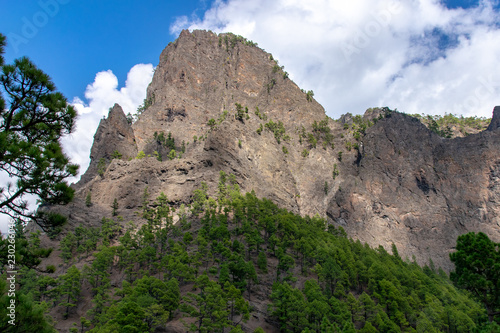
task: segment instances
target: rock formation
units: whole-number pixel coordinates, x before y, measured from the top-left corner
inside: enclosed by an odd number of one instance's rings
[[[449,256],[459,235],[471,231],[483,231],[496,240],[500,239],[500,218],[498,205],[499,199],[500,131],[490,125],[487,131],[463,138],[443,139],[427,129],[416,119],[400,114],[393,114],[369,129],[363,140],[362,157],[357,176],[343,181],[342,188],[328,206],[327,213],[330,219],[343,226],[349,235],[373,246],[381,244],[388,248],[393,241],[400,252],[409,257],[415,256],[418,262],[427,263],[430,259],[443,268],[450,269]],[[493,119],[500,116],[500,108],[496,107]]]
[[[90,154],[91,162],[86,172],[82,177],[80,183],[86,183],[98,174],[98,164],[101,159],[107,163],[112,159],[115,151],[120,152],[121,156],[135,157],[137,154],[137,147],[135,141],[135,135],[121,107],[116,103],[110,110],[107,119],[102,119],[94,136],[94,142]]]
[[[394,242],[402,257],[414,258],[423,265],[432,259],[437,266],[450,269],[448,254],[453,248],[457,235],[474,230],[484,231],[496,241],[500,241],[500,107],[496,108],[492,122],[487,131],[461,138],[443,139],[429,130],[416,118],[378,108],[366,113],[364,118],[347,116],[335,121],[327,117],[322,107],[308,94],[291,81],[272,56],[239,36],[201,31],[183,31],[178,39],[163,50],[153,79],[148,89],[145,110],[131,127],[118,104],[112,108],[107,119],[101,121],[92,146],[90,167],[75,187],[77,191],[76,202],[62,209],[75,221],[85,221],[86,208],[81,204],[90,190],[94,206],[91,210],[109,213],[112,202],[117,198],[120,213],[127,221],[135,217],[146,188],[152,200],[163,191],[173,205],[190,204],[193,190],[206,181],[212,194],[216,192],[220,170],[234,175],[243,192],[254,190],[259,197],[267,197],[282,207],[304,215],[319,215],[327,218],[328,222],[344,228],[349,236],[375,246],[382,245],[389,250]],[[166,141],[169,133],[175,141],[173,154]],[[102,158],[106,162],[100,176],[97,165]],[[122,155],[121,159],[112,157],[116,150]],[[144,152],[145,158],[135,159],[139,152]]]

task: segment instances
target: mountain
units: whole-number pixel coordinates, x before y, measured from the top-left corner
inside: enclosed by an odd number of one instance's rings
[[[184,30],[176,41],[165,47],[137,119],[125,113],[116,103],[95,132],[90,165],[75,187],[75,199],[68,205],[39,208],[66,215],[68,223],[51,235],[31,235],[21,244],[26,264],[19,282],[19,293],[23,295],[18,318],[30,318],[34,312],[41,323],[46,306],[59,331],[103,332],[127,331],[134,332],[263,332],[395,332],[472,331],[484,325],[487,317],[481,305],[451,284],[446,273],[453,269],[449,257],[459,235],[472,231],[482,231],[495,241],[500,240],[499,196],[500,190],[500,107],[496,107],[489,125],[485,119],[407,115],[382,106],[366,110],[362,116],[346,114],[333,121],[315,100],[313,92],[300,89],[271,55],[239,35]]]
[[[131,219],[142,202],[141,197],[146,187],[153,199],[164,191],[172,205],[190,204],[193,191],[206,181],[210,193],[216,193],[219,171],[234,174],[242,191],[254,191],[258,197],[265,197],[296,214],[326,217],[329,224],[343,227],[349,236],[375,247],[381,245],[389,250],[394,242],[402,258],[414,258],[422,265],[432,259],[435,265],[449,270],[451,266],[448,255],[453,249],[457,236],[470,231],[483,231],[496,241],[500,240],[499,194],[500,154],[500,108],[495,108],[493,119],[487,130],[451,139],[443,138],[425,126],[417,118],[383,108],[370,109],[362,116],[345,115],[336,121],[326,116],[324,109],[314,99],[311,93],[300,89],[271,55],[239,36],[201,31],[183,31],[177,40],[166,47],[162,53],[138,120],[130,125],[119,104],[113,107],[107,119],[103,119],[95,135],[90,166],[77,185],[76,203],[62,209],[78,223],[89,219],[87,214],[109,212],[114,199],[118,202],[120,214]],[[89,212],[82,204],[89,191],[95,204]],[[138,152],[144,152],[145,158],[136,159]],[[167,157],[173,148],[176,158]],[[116,150],[121,158],[111,157]],[[174,144],[166,144],[169,135]],[[103,170],[98,173],[99,161]]]

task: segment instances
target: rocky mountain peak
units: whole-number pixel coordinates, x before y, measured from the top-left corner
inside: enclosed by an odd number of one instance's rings
[[[220,118],[225,111],[236,113],[237,103],[253,114],[257,108],[264,111],[276,121],[281,121],[290,129],[305,121],[322,120],[325,116],[324,109],[289,79],[288,75],[272,56],[241,36],[230,34],[217,35],[211,32],[184,30],[176,41],[167,46],[161,54],[152,82],[149,87],[146,102],[149,106],[134,125],[139,150],[143,150],[149,137],[155,132],[168,132],[176,130],[179,141],[187,142],[207,130],[209,120]]]
[[[493,119],[487,131],[455,139],[442,138],[422,124],[419,119],[384,108],[368,109],[364,116],[347,114],[337,121],[327,117],[323,108],[307,93],[291,81],[272,56],[241,36],[184,30],[176,41],[168,45],[162,53],[144,104],[144,111],[133,125],[129,125],[121,107],[116,104],[101,122],[94,138],[89,168],[77,186],[77,200],[83,201],[89,190],[99,202],[91,209],[95,211],[111,211],[110,204],[117,199],[124,220],[139,219],[134,213],[143,201],[142,194],[146,189],[152,200],[163,191],[173,207],[191,203],[193,191],[206,182],[210,194],[216,194],[220,171],[235,175],[235,180],[243,192],[255,191],[257,196],[269,198],[281,207],[303,215],[319,215],[335,226],[342,226],[349,236],[375,247],[381,245],[390,250],[392,243],[396,245],[402,258],[414,258],[423,265],[432,259],[437,266],[450,269],[449,252],[453,250],[457,236],[468,231],[484,231],[495,241],[500,240],[500,132],[494,130],[500,126],[500,107],[495,107]],[[82,219],[81,204],[68,207],[73,219]]]

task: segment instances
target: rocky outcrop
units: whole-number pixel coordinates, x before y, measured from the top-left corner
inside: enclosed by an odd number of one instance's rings
[[[500,128],[500,106],[496,106],[494,109],[493,114],[493,116],[490,124],[487,129],[489,131],[493,131],[499,128]]]
[[[95,177],[98,173],[98,165],[100,160],[103,159],[106,167],[113,158],[115,151],[120,153],[123,158],[135,157],[137,154],[137,149],[134,132],[125,115],[120,105],[116,104],[109,110],[108,117],[101,120],[94,136],[94,140],[90,155],[90,164],[86,172],[81,178],[79,184],[81,185],[86,183]]]
[[[269,54],[238,36],[200,31],[183,31],[178,40],[165,48],[147,93],[146,110],[130,128],[120,107],[115,104],[107,119],[101,120],[92,149],[90,166],[77,187],[77,200],[83,201],[90,190],[95,210],[110,215],[112,201],[118,199],[119,213],[127,221],[138,218],[135,213],[143,200],[142,194],[146,188],[152,200],[163,191],[173,206],[192,202],[192,191],[206,182],[212,195],[216,193],[220,170],[233,174],[242,191],[254,191],[260,197],[267,197],[282,207],[303,215],[321,215],[330,223],[344,228],[350,236],[374,246],[382,245],[390,250],[392,242],[397,246],[402,257],[414,258],[423,265],[431,258],[437,266],[449,269],[448,253],[452,250],[458,235],[473,230],[482,230],[496,240],[500,240],[499,202],[500,198],[500,134],[498,130],[500,115],[498,106],[488,130],[465,138],[443,139],[425,127],[418,119],[383,109],[371,109],[362,117],[347,115],[337,122],[327,117],[321,105],[292,82]],[[83,205],[74,204],[68,208],[73,219],[81,221],[86,217]],[[107,162],[102,176],[97,175],[97,163],[102,159]],[[125,157],[135,157],[138,151],[144,151],[145,158],[129,160]],[[115,150],[124,156],[120,159],[111,159]],[[170,134],[175,143],[165,144],[165,138]],[[175,154],[167,156],[173,147]]]

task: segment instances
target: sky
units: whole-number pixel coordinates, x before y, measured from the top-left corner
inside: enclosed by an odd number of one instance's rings
[[[81,174],[87,169],[93,136],[100,120],[114,103],[119,103],[126,112],[134,112],[142,102],[162,50],[170,42],[175,40],[182,29],[209,29],[215,32],[232,32],[248,38],[273,55],[302,89],[314,91],[316,100],[322,104],[329,116],[336,118],[345,113],[361,114],[369,107],[384,106],[408,113],[439,114],[451,113],[460,115],[490,117],[493,107],[500,104],[500,0],[464,0],[460,1],[420,0],[211,0],[195,0],[173,1],[151,0],[134,1],[128,0],[26,0],[20,1],[0,0],[0,33],[7,35],[6,62],[11,63],[16,57],[27,56],[51,77],[57,87],[77,109],[79,114],[76,131],[62,140],[65,151],[80,168]]]

